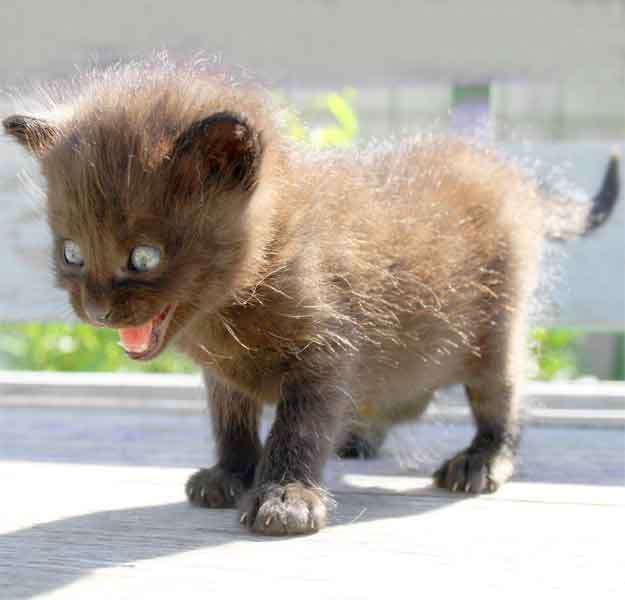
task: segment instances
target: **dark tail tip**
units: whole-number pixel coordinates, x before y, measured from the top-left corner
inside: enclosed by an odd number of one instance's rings
[[[600,189],[593,199],[592,206],[587,218],[586,232],[590,232],[603,224],[608,219],[617,203],[620,191],[620,158],[619,153],[615,150],[610,159]]]

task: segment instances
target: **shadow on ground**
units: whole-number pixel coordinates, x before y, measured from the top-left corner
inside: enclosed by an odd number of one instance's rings
[[[0,567],[0,597],[15,600],[23,600],[50,593],[75,582],[98,569],[133,567],[135,562],[243,541],[256,544],[288,543],[294,538],[267,538],[249,534],[237,525],[238,517],[235,510],[221,511],[193,507],[185,502],[97,512],[43,523],[0,536],[0,557],[7,566],[5,573]],[[383,503],[374,495],[356,493],[351,501],[342,493],[332,518],[331,527],[348,527],[369,521],[418,515],[454,504],[464,498],[426,488],[409,497],[389,494],[386,489]],[[232,521],[224,524],[224,511]]]

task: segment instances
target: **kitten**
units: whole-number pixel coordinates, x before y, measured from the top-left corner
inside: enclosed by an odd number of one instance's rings
[[[185,488],[192,503],[213,508],[239,506],[242,524],[259,533],[277,535],[313,532],[325,525],[329,499],[322,487],[322,467],[338,442],[352,455],[367,431],[367,421],[380,423],[419,412],[435,388],[456,383],[465,385],[477,430],[471,445],[444,463],[435,475],[437,485],[456,492],[491,493],[510,477],[519,436],[519,386],[522,379],[528,302],[534,286],[549,205],[566,206],[558,200],[541,200],[536,189],[513,168],[488,152],[451,138],[406,139],[393,148],[314,154],[287,141],[265,92],[195,68],[131,64],[90,77],[58,116],[45,119],[17,114],[4,120],[4,129],[37,156],[47,182],[48,220],[53,234],[57,284],[66,289],[77,316],[93,325],[118,329],[122,347],[132,360],[149,360],[173,344],[203,368],[218,451],[218,464],[193,475]],[[593,209],[572,225],[556,227],[563,237],[584,234],[608,215],[618,192],[618,166],[614,158]],[[277,404],[275,420],[263,448],[257,430],[263,403]]]

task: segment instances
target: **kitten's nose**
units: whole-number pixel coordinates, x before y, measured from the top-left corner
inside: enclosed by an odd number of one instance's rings
[[[87,317],[91,320],[99,324],[104,325],[108,324],[112,313],[112,307],[108,304],[99,304],[92,302],[87,302],[84,307]]]

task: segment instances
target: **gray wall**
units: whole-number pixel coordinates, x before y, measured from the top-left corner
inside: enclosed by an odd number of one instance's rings
[[[494,78],[528,78],[550,80],[579,76],[607,82],[625,77],[625,7],[622,0],[482,0],[478,1],[412,0],[365,1],[361,0],[232,0],[215,2],[207,0],[2,0],[0,7],[0,82],[17,82],[24,76],[68,72],[68,65],[83,64],[88,56],[96,54],[106,60],[163,47],[175,50],[203,50],[222,53],[226,61],[244,65],[282,85],[289,82],[332,84],[347,82],[357,84],[426,79],[449,80],[484,80]]]

